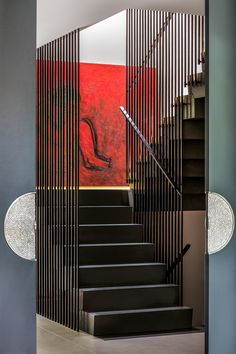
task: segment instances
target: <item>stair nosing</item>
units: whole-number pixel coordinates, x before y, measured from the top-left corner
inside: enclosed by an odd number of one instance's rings
[[[157,307],[152,308],[142,309],[124,310],[107,311],[89,312],[87,312],[91,315],[95,316],[114,315],[124,314],[141,313],[160,312],[170,311],[185,310],[192,310],[192,308],[191,307],[183,306],[175,306],[171,307],[167,307],[155,308]]]
[[[120,247],[129,246],[127,247],[136,246],[143,246],[145,245],[152,246],[150,245],[154,246],[154,244],[153,243],[149,243],[143,242],[145,243],[140,242],[132,243],[127,243],[121,242],[123,243],[102,243],[84,244],[79,244],[79,247],[114,247]]]
[[[101,268],[118,267],[120,268],[125,267],[134,267],[157,266],[165,266],[166,268],[166,264],[164,263],[156,263],[152,262],[154,263],[133,263],[115,264],[103,264],[105,265],[100,264],[96,265],[97,264],[91,265],[81,265],[78,267],[83,269],[86,268]]]
[[[180,287],[176,284],[146,284],[148,285],[143,284],[145,285],[141,285],[119,286],[113,286],[92,288],[79,288],[79,291],[84,292],[108,291],[113,290],[125,290],[144,289],[149,289],[156,288],[160,289],[165,288],[176,288]]]

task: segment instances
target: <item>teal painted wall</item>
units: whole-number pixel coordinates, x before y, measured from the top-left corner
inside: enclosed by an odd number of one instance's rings
[[[209,190],[217,192],[226,197],[231,204],[236,214],[236,0],[209,0],[209,21],[208,25],[209,35]],[[218,253],[209,257],[209,354],[236,354],[236,237],[235,233],[231,242],[225,249]]]
[[[36,285],[35,274],[35,263],[21,259],[12,252],[7,245],[4,236],[3,225],[6,212],[11,203],[20,195],[35,190],[35,83],[35,60],[36,38],[36,0],[0,0],[0,354],[36,354],[36,307],[35,290]]]

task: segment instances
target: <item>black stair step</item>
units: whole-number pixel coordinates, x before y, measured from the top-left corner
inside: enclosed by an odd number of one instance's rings
[[[205,97],[197,97],[199,98],[195,98],[195,115],[196,117],[205,116]]]
[[[183,159],[204,159],[205,157],[205,147],[204,140],[184,140],[183,143]]]
[[[79,204],[82,206],[101,206],[99,205],[108,206],[129,205],[129,203],[128,190],[120,190],[98,189],[80,189],[79,194]]]
[[[183,193],[186,194],[203,194],[205,191],[205,181],[204,177],[184,177],[183,180]]]
[[[189,117],[191,118],[187,118],[183,119],[183,128],[182,139],[185,140],[204,140],[205,136],[204,130],[205,122],[204,117]],[[160,145],[166,143],[166,140],[178,143],[179,141],[179,136],[180,138],[178,123],[176,127],[175,128],[175,123],[171,122],[171,123],[168,122],[162,125],[162,135],[160,141]],[[173,132],[172,129],[172,125],[173,127]]]
[[[204,177],[205,173],[205,163],[204,159],[184,159],[183,162],[183,177]]]
[[[79,240],[80,244],[111,243],[125,243],[125,242],[129,243],[142,242],[142,238],[143,226],[138,224],[104,224],[106,225],[101,224],[95,225],[79,225]]]
[[[99,312],[94,312],[90,313],[82,311],[80,317],[81,329],[93,335],[98,336],[120,335],[124,335],[144,333],[158,333],[172,331],[189,330],[192,326],[192,309],[185,307],[168,307],[166,308],[140,309],[136,310],[115,311]]]
[[[166,278],[166,265],[158,263],[145,263],[141,264],[132,264],[106,265],[84,266],[80,266],[79,270],[80,288],[96,287],[117,286],[126,286],[152,284],[160,284],[165,282]]]
[[[125,243],[123,244],[119,243],[117,244],[85,244],[79,246],[79,263],[82,265],[95,265],[104,264],[139,263],[154,262],[155,258],[155,247],[153,244],[143,243]]]
[[[199,117],[199,118],[184,119],[183,122],[183,139],[195,139],[193,140],[199,139],[203,139],[203,141],[205,137],[204,128],[205,122],[204,118]]]
[[[165,284],[157,284],[153,285],[130,286],[116,287],[92,288],[84,289],[80,289],[80,309],[87,312],[104,311],[129,310],[134,309],[154,308],[176,306],[178,305],[178,292],[179,288],[177,285]]]
[[[184,194],[183,197],[183,210],[187,211],[188,210],[205,210],[206,208],[206,199],[205,194],[201,193],[203,194]]]
[[[127,223],[131,223],[132,221],[132,208],[128,206],[80,206],[79,209],[79,223],[82,224],[100,224],[123,223],[121,224]]]
[[[205,174],[205,161],[204,159],[196,158],[198,159],[188,158],[184,158],[182,162],[183,177],[201,177],[203,178]],[[142,178],[143,180],[147,179],[148,180],[152,180],[154,176],[142,174]],[[166,170],[169,170],[166,167],[165,161],[163,159],[163,165]],[[179,160],[175,161],[175,166],[178,167],[178,161]],[[171,161],[168,161],[168,163],[171,167]]]

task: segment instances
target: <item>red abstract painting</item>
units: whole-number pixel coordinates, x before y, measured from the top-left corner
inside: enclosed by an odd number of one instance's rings
[[[126,185],[126,124],[119,110],[120,105],[125,106],[126,75],[125,66],[100,64],[80,63],[80,95],[81,99],[80,106],[80,186],[119,186]]]

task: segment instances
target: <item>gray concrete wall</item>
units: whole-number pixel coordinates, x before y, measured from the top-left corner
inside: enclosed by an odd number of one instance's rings
[[[0,354],[36,354],[35,289],[35,264],[21,259],[12,252],[6,244],[3,232],[3,226],[5,214],[9,206],[18,196],[35,189],[35,66],[36,28],[36,0],[0,0]]]
[[[204,266],[205,260],[205,211],[185,211],[184,214],[183,223],[184,245],[189,244],[192,246],[184,258],[184,263],[183,282],[184,286],[183,291],[183,303],[185,306],[189,306],[193,308],[193,326],[204,326],[204,283],[205,271]]]
[[[209,190],[220,193],[227,198],[236,213],[236,91],[235,87],[236,79],[236,4],[236,0],[207,0],[209,3],[209,22],[208,26],[209,34]],[[236,238],[235,232],[232,240],[225,249],[214,255],[209,256],[209,354],[236,354]]]

